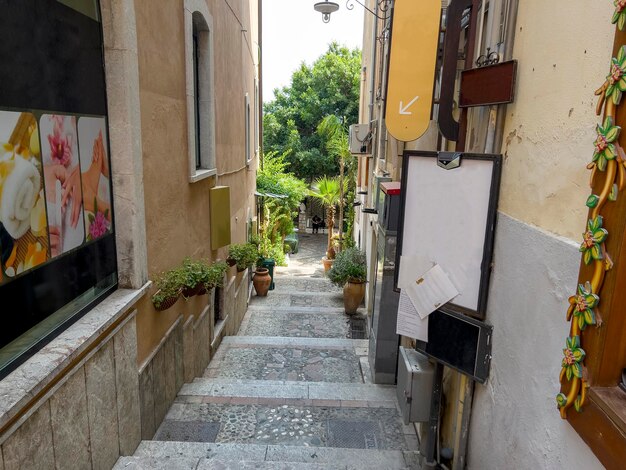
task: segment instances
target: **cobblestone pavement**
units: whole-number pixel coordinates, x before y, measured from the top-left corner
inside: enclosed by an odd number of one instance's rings
[[[278,267],[275,271],[279,274],[286,274],[290,276],[301,277],[307,277],[315,279],[319,279],[323,278],[324,272],[321,260],[325,254],[327,245],[327,234],[317,234],[299,233],[300,246],[299,253],[290,255],[289,265],[287,268],[283,267]]]
[[[250,307],[257,309],[274,309],[278,307],[333,307],[338,308],[343,307],[343,298],[341,292],[310,292],[306,291],[289,293],[275,292],[269,292],[267,297],[258,297],[254,296]],[[277,286],[284,280],[280,277],[276,277],[275,282]],[[330,291],[331,287],[329,282],[325,280]],[[316,312],[311,311],[312,314]]]
[[[245,324],[241,326],[240,334],[254,336],[277,336],[300,337],[343,338],[350,337],[350,320],[342,313],[318,313],[314,315],[307,313],[300,313],[292,309],[287,311],[263,311],[255,312]]]
[[[183,423],[209,423],[208,429],[219,428],[219,432],[212,442],[229,443],[255,443],[312,446],[339,446],[333,444],[341,442],[345,448],[377,448],[407,450],[410,444],[410,434],[405,436],[395,408],[352,408],[287,405],[275,406],[248,405],[190,404],[175,403],[169,411],[163,424],[157,434],[161,440],[178,440],[180,436],[180,428],[186,428]],[[188,437],[203,437],[187,426]],[[360,439],[361,435],[365,435],[365,439]]]
[[[326,249],[326,235],[300,234],[300,252],[291,256],[288,267],[277,267],[275,271],[276,288],[264,298],[253,296],[238,335],[225,337],[204,374],[183,386],[152,441],[143,441],[134,456],[121,458],[114,469],[210,468],[235,469],[253,468],[279,470],[324,469],[395,470],[420,469],[415,428],[403,424],[396,403],[395,387],[370,383],[367,361],[368,339],[355,339],[357,330],[363,333],[366,319],[362,314],[353,319],[344,314],[341,289],[332,285],[324,275],[321,259]]]
[[[305,381],[318,382],[362,382],[358,358],[353,350],[327,349],[285,348],[262,347],[257,346],[248,348],[231,348],[222,350],[223,355],[213,359],[216,369],[210,367],[204,377],[274,380]]]

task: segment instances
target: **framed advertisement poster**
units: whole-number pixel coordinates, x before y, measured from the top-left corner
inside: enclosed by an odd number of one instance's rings
[[[0,0],[0,16],[12,19],[4,23],[0,52],[3,63],[0,74],[0,311],[6,315],[0,334],[0,377],[4,376],[117,287],[117,273],[110,163],[102,34],[98,2],[83,0],[69,2],[37,0],[10,1]]]

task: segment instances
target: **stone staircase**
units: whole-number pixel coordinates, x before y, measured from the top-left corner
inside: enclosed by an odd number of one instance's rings
[[[184,385],[152,440],[142,442],[133,456],[120,458],[114,469],[391,469],[420,469],[414,427],[403,425],[396,407],[395,387],[367,383],[367,339],[350,339],[354,331],[351,321],[343,312],[341,293],[314,269],[305,272],[286,269],[276,273],[276,289],[265,298],[253,297],[238,336],[226,337],[203,375]]]

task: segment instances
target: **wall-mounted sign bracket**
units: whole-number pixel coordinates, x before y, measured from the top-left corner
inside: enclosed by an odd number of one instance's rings
[[[441,91],[439,101],[438,123],[440,132],[445,138],[451,141],[458,141],[460,123],[453,117],[455,84],[457,73],[457,64],[461,33],[461,22],[465,11],[472,8],[473,4],[473,0],[452,0],[447,9],[446,30],[445,34],[441,83]]]

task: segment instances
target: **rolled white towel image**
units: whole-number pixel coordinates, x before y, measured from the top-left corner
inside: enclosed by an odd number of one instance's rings
[[[30,214],[36,202],[41,183],[39,172],[32,162],[26,160],[18,156],[15,156],[15,166],[11,172],[4,181],[2,188],[2,193],[0,213],[0,219],[8,233],[15,239],[22,237],[30,228]]]

